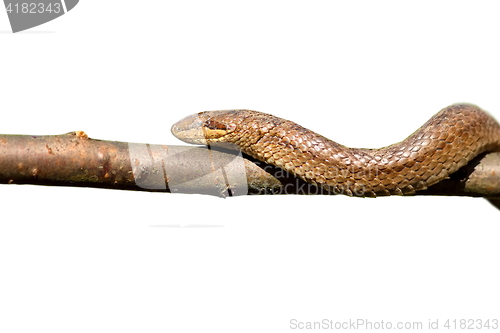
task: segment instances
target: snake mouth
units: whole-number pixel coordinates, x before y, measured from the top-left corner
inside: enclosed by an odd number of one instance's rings
[[[208,143],[207,139],[204,132],[204,127],[205,120],[201,118],[200,114],[195,114],[188,116],[173,124],[171,128],[171,132],[174,136],[183,141],[187,143],[207,145]]]

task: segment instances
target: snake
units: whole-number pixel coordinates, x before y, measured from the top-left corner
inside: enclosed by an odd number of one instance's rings
[[[411,195],[445,179],[481,154],[500,150],[500,124],[485,111],[472,104],[453,104],[441,110],[416,131],[401,142],[377,149],[359,148],[349,148],[288,120],[265,113],[243,109],[198,112],[175,123],[171,129],[172,134],[182,141],[193,144],[214,145],[225,143],[235,145],[244,153],[260,161],[280,168],[311,184],[321,187],[334,194],[363,197],[370,197],[394,195]]]

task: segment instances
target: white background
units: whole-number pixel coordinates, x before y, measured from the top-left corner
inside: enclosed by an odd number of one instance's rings
[[[498,268],[500,212],[482,198],[400,197],[369,199],[304,196],[260,196],[223,199],[198,195],[176,195],[95,189],[0,185],[0,332],[273,332],[306,331],[290,328],[290,319],[301,321],[365,319],[375,322],[422,321],[456,319],[499,319],[500,275]],[[135,142],[182,144],[169,133],[171,124],[186,115],[204,110],[251,108],[291,119],[346,146],[376,148],[403,140],[440,109],[455,102],[473,102],[500,119],[500,25],[497,2],[429,1],[410,2],[392,1],[249,1],[81,1],[71,12],[51,22],[22,33],[12,35],[6,13],[0,10],[0,105],[2,113],[0,134],[59,134],[82,129],[92,138]]]

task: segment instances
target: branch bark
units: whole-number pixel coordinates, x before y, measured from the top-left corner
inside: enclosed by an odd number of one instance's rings
[[[91,139],[83,132],[79,131],[61,135],[41,136],[17,135],[0,135],[0,184],[28,184],[58,186],[76,186],[112,189],[180,193],[195,193],[222,196],[231,196],[253,194],[331,194],[324,190],[309,184],[280,169],[255,160],[232,151],[208,149],[202,147],[142,144]],[[419,191],[415,195],[478,196],[492,198],[500,198],[500,153],[493,153],[479,156],[449,178],[423,191]]]

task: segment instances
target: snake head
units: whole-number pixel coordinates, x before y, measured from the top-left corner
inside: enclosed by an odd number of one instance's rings
[[[248,110],[225,110],[221,111],[210,111],[202,112],[188,116],[177,122],[172,126],[171,131],[174,136],[187,143],[209,145],[208,144],[220,142],[226,142],[227,135],[233,132],[238,128],[238,124],[242,122],[245,118],[244,113]]]

